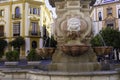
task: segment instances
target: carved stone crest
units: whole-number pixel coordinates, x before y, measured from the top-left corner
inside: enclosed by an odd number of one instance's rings
[[[68,25],[67,30],[70,31],[80,31],[80,26],[81,24],[80,19],[74,18],[70,18],[67,22],[67,27]]]

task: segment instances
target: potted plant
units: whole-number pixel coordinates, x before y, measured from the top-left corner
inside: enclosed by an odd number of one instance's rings
[[[41,48],[37,49],[37,53],[43,57],[46,58],[51,58],[53,54],[54,53],[56,48],[57,42],[52,35],[51,38],[47,37],[44,38],[44,46]]]
[[[31,49],[33,50],[30,50],[29,55],[28,53],[27,60],[30,61],[37,61],[41,60],[41,56],[37,54],[35,49]]]
[[[112,52],[113,51],[113,47],[114,45],[112,44],[116,43],[114,41],[115,34],[114,34],[116,31],[110,28],[106,28],[102,30],[98,33],[100,34],[98,34],[91,39],[91,43],[94,51],[97,55],[106,55]]]
[[[8,61],[18,61],[19,59],[19,52],[15,50],[11,51],[6,52],[6,57]]]

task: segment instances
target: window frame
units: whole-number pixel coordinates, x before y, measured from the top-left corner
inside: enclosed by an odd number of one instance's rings
[[[37,35],[38,33],[38,22],[31,22],[32,27],[31,30],[31,34],[33,35]]]
[[[120,18],[120,9],[118,9],[118,18]]]
[[[98,12],[98,20],[101,21],[102,21],[102,16],[101,12]]]
[[[107,8],[107,15],[112,15],[112,11],[113,13],[112,9],[113,8]]]
[[[20,22],[16,22],[18,23],[13,23],[13,36],[20,36]]]

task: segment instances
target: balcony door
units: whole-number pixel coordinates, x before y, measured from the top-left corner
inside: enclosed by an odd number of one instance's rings
[[[38,22],[32,22],[32,28],[31,35],[38,35]]]
[[[4,36],[4,26],[2,25],[0,25],[0,37]]]

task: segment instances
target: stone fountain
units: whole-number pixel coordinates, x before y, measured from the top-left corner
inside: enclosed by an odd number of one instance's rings
[[[89,6],[90,0],[49,0],[54,2],[55,2],[56,10],[58,16],[56,20],[55,33],[55,35],[57,39],[58,44],[54,54],[53,53],[52,59],[52,63],[47,66],[47,70],[44,71],[43,69],[31,70],[33,69],[28,70],[20,69],[5,69],[1,68],[0,71],[0,79],[3,80],[9,80],[7,79],[16,80],[120,80],[120,71],[119,69],[110,71],[111,70],[105,71],[101,71],[101,65],[97,62],[96,57],[96,55],[91,47],[90,40],[93,35],[92,32],[92,21],[89,16],[89,11],[90,13]],[[53,49],[49,49],[47,48],[43,50],[40,49],[39,52],[44,53],[46,53],[42,56],[46,56],[47,55],[54,52]],[[40,65],[38,64],[38,66],[42,66]],[[52,54],[50,54],[51,57]],[[47,53],[46,51],[47,49]]]
[[[73,0],[75,1],[69,0],[64,0],[60,1],[56,0],[55,3],[57,16],[55,30],[55,35],[57,39],[58,44],[57,49],[52,58],[52,62],[49,67],[49,70],[52,71],[57,71],[74,72],[80,72],[93,71],[100,70],[100,65],[97,61],[96,55],[91,47],[90,41],[92,36],[93,36],[92,31],[92,26],[93,28],[92,21],[89,14],[90,12],[89,5],[90,1],[88,0]]]

